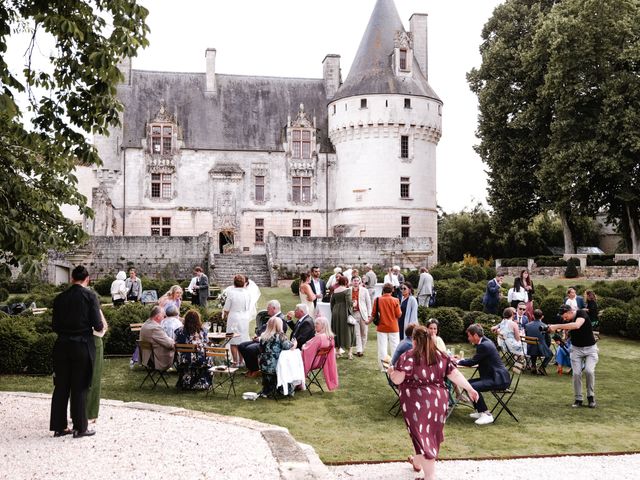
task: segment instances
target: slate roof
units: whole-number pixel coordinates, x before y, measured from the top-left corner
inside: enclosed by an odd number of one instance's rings
[[[282,78],[216,74],[217,94],[205,94],[206,73],[181,73],[132,70],[131,85],[119,87],[118,96],[124,107],[124,132],[123,147],[140,147],[142,138],[146,136],[145,128],[148,121],[154,118],[164,100],[167,112],[175,117],[183,133],[184,149],[257,150],[282,151],[282,134],[289,115],[295,120],[302,102],[309,119],[316,117],[316,124],[319,129],[318,136],[322,152],[333,150],[327,136],[327,102],[323,79]]]
[[[348,75],[346,80],[336,93],[332,100],[353,96],[372,94],[400,94],[422,96],[440,100],[423,75],[415,58],[413,58],[412,75],[401,77],[394,75],[391,63],[391,56],[394,50],[394,40],[397,31],[405,31],[393,0],[378,0],[375,6]]]

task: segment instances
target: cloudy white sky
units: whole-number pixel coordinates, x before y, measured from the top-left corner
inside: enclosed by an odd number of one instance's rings
[[[376,0],[329,0],[315,1],[293,0],[217,0],[182,0],[178,2],[143,0],[143,4],[149,9],[150,45],[133,60],[133,68],[156,70],[200,72],[205,70],[204,50],[209,47],[217,48],[216,69],[217,73],[318,78],[322,76],[322,61],[327,53],[341,54],[342,75],[345,80]],[[429,17],[429,82],[443,101],[443,135],[437,150],[437,184],[438,204],[448,212],[457,211],[486,199],[486,177],[482,163],[473,150],[477,117],[477,100],[467,86],[465,73],[481,63],[478,49],[482,27],[501,0],[394,0],[407,30],[411,13],[427,13]]]

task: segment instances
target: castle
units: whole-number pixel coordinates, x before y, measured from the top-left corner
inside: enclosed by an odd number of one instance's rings
[[[125,80],[118,86],[118,97],[124,107],[119,128],[112,129],[110,136],[96,136],[95,143],[104,164],[99,167],[78,167],[80,190],[89,198],[96,218],[84,219],[86,231],[95,236],[196,236],[207,232],[217,252],[263,253],[268,232],[285,237],[423,237],[433,262],[437,256],[436,147],[441,135],[442,102],[428,84],[427,51],[427,14],[413,14],[406,32],[392,0],[377,1],[348,76],[342,83],[339,55],[328,54],[322,62],[322,79],[247,76],[216,73],[216,49],[206,49],[204,74],[132,70],[130,58],[119,64]]]

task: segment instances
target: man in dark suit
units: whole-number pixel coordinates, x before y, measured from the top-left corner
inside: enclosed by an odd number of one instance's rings
[[[301,349],[306,342],[315,336],[315,326],[313,318],[308,315],[308,307],[304,304],[297,304],[293,314],[298,320],[294,327],[290,338],[293,342],[294,338],[297,344],[296,347]],[[290,316],[289,312],[288,316]]]
[[[207,275],[205,275],[202,268],[199,266],[194,268],[194,274],[197,278],[195,285],[192,289],[197,292],[199,305],[207,308],[207,301],[209,294],[209,284]]]
[[[499,302],[501,297],[501,286],[504,279],[504,275],[498,274],[494,279],[490,280],[487,284],[485,292],[483,296],[482,302],[484,306],[485,312],[496,315],[498,311]]]
[[[310,285],[313,292],[315,294],[321,298],[325,297],[326,289],[326,285],[324,281],[320,277],[320,270],[318,266],[313,266],[311,269],[311,280]],[[314,301],[314,306],[317,306],[317,297]]]
[[[553,355],[547,342],[547,338],[548,334],[539,329],[545,325],[542,321],[544,317],[543,312],[539,309],[534,310],[534,321],[530,322],[525,325],[525,332],[527,337],[534,337],[538,339],[538,345],[527,345],[527,353],[531,358],[531,367],[534,374],[546,375],[546,367],[550,361]],[[534,370],[538,356],[545,357],[538,369]]]
[[[95,354],[95,344],[93,338],[93,330],[102,331],[103,327],[99,301],[95,293],[87,288],[90,280],[87,269],[83,266],[77,266],[72,272],[72,286],[54,299],[52,325],[53,329],[58,335],[53,351],[54,390],[52,398],[50,424],[50,428],[56,438],[72,433],[74,438],[93,435],[95,431],[89,430],[86,409],[86,397],[88,389],[91,384]],[[67,405],[70,399],[70,411],[73,423],[73,432],[67,428]]]
[[[283,330],[285,334],[288,328],[285,317],[281,310],[280,302],[276,300],[270,300],[267,305],[267,310],[258,312],[256,319],[256,326],[254,338],[248,342],[244,342],[238,345],[238,349],[244,360],[247,370],[246,377],[255,377],[259,375],[260,371],[258,362],[258,358],[260,354],[260,349],[259,336],[266,330],[267,322],[271,317],[276,316],[283,320]]]
[[[472,324],[466,330],[468,339],[470,343],[476,346],[476,354],[470,359],[461,359],[456,362],[460,366],[471,366],[478,365],[478,370],[481,377],[470,380],[469,382],[477,392],[489,391],[508,388],[510,384],[510,377],[509,373],[505,367],[493,342],[484,336],[484,332],[482,326],[478,324]],[[477,412],[470,414],[477,425],[483,425],[493,423],[494,419],[483,398],[480,392],[478,400],[473,404]]]

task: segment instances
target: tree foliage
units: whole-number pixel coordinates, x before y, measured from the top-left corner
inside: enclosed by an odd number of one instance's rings
[[[503,222],[508,223],[517,216],[529,221],[537,212],[552,209],[559,215],[564,227],[565,252],[575,251],[576,215],[592,215],[607,207],[610,217],[620,219],[630,235],[634,251],[640,251],[640,183],[638,179],[640,138],[639,122],[640,118],[640,2],[636,0],[613,0],[605,2],[597,0],[508,0],[497,8],[483,31],[482,66],[469,72],[470,87],[479,97],[480,111],[478,134],[481,140],[478,151],[488,167],[491,179],[489,201]]]
[[[108,134],[109,127],[117,125],[122,107],[115,97],[117,83],[123,78],[117,67],[120,58],[135,56],[138,49],[147,46],[146,9],[136,4],[135,0],[58,0],[43,2],[32,0],[6,0],[0,4],[0,139],[0,167],[3,172],[3,180],[0,184],[0,262],[6,270],[8,264],[22,264],[26,271],[34,270],[48,249],[63,250],[83,240],[85,235],[80,225],[76,225],[62,214],[61,206],[66,204],[77,208],[82,215],[91,216],[86,200],[77,190],[77,179],[72,172],[78,163],[86,165],[99,164],[100,159],[87,137],[91,134]],[[24,70],[8,65],[5,60],[10,36],[21,32],[30,34],[31,41],[24,57]],[[53,42],[54,46],[45,67],[39,68],[32,61],[37,43],[42,37]]]

